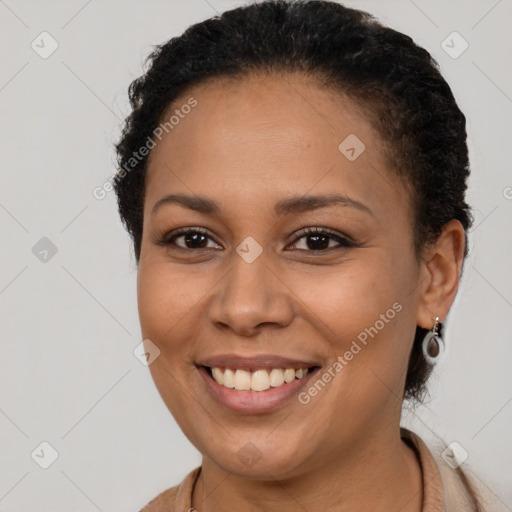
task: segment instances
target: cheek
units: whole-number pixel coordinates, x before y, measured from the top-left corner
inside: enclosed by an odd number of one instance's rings
[[[400,296],[399,288],[400,284],[389,276],[392,271],[383,254],[379,254],[366,257],[363,253],[333,269],[312,274],[301,274],[289,279],[294,284],[291,288],[311,313],[311,318],[314,323],[325,327],[325,335],[330,338],[335,337],[341,350],[349,338],[356,337],[362,331],[379,320],[379,315],[386,312]]]
[[[346,400],[352,395],[355,404],[382,399],[390,393],[390,389],[398,393],[407,367],[408,357],[415,325],[414,307],[410,304],[411,298],[408,294],[413,277],[413,268],[406,258],[399,259],[395,255],[377,251],[370,256],[356,258],[346,265],[346,271],[342,265],[333,273],[298,280],[297,293],[311,313],[311,320],[328,342],[333,358],[340,358],[344,369],[336,374],[342,376],[337,381],[342,395],[338,398]]]
[[[362,347],[360,353],[353,358],[354,364],[350,371],[359,388],[358,392],[370,401],[381,399],[383,406],[388,399],[398,403],[406,373],[415,325],[415,316],[409,295],[410,271],[405,260],[402,260],[401,269],[396,269],[394,261],[382,267],[382,273],[374,274],[368,294],[359,305],[361,309],[359,316],[360,321],[358,331],[352,333],[356,346]]]
[[[141,326],[144,335],[151,333],[162,340],[171,335],[175,325],[181,319],[185,319],[187,314],[191,313],[200,300],[205,291],[198,280],[193,278],[190,274],[175,268],[171,269],[168,263],[144,263],[139,266],[137,281],[137,293],[138,307]]]
[[[204,275],[192,276],[190,270],[186,271],[171,265],[167,262],[139,266],[137,285],[138,309],[142,335],[144,339],[149,339],[159,347],[161,357],[156,360],[161,365],[153,364],[149,368],[158,382],[155,372],[164,370],[159,366],[165,364],[167,369],[174,375],[180,374],[180,379],[187,378],[193,374],[195,368],[192,362],[194,358],[193,351],[195,344],[191,338],[197,333],[198,317],[202,302],[211,286]]]
[[[207,290],[200,289],[193,279],[187,279],[190,274],[171,266],[168,262],[149,263],[141,260],[137,278],[137,293],[140,324],[143,338],[151,340],[160,350],[160,354],[149,367],[154,382],[163,400],[184,432],[194,431],[189,424],[189,418],[186,412],[190,394],[184,391],[184,383],[190,383],[196,369],[192,363],[192,351],[194,344],[189,341],[198,322],[194,318],[195,307],[200,307],[199,301]]]

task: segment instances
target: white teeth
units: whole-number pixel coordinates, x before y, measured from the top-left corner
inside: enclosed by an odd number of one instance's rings
[[[270,388],[270,378],[268,372],[265,370],[257,370],[252,374],[251,381],[251,389],[255,391],[262,391],[266,390]]]
[[[308,369],[302,369],[300,368],[296,370],[292,368],[283,369],[275,368],[269,372],[264,369],[257,370],[252,372],[240,369],[235,370],[227,368],[224,371],[218,367],[211,368],[213,378],[217,383],[229,388],[233,388],[240,391],[244,390],[261,391],[267,390],[271,387],[278,387],[286,383],[292,382],[296,379],[300,379],[308,373]]]
[[[212,368],[212,373],[215,380],[220,384],[224,384],[224,375],[221,369],[217,367],[213,367],[215,368]]]
[[[284,382],[284,373],[282,369],[272,369],[270,373],[270,385],[273,387],[277,387],[283,384]]]
[[[251,375],[248,371],[237,369],[234,376],[234,382],[235,386],[234,386],[236,390],[251,390]]]
[[[230,388],[234,388],[235,387],[234,376],[234,372],[230,369],[226,369],[224,372],[223,378],[223,382],[216,381],[220,383],[218,384],[222,384],[226,387]],[[215,378],[215,374],[213,374],[214,378]],[[220,371],[219,367],[217,369]],[[213,373],[213,369],[212,372]]]
[[[289,368],[284,371],[284,381],[287,383],[289,383],[295,380],[295,370],[291,368]]]

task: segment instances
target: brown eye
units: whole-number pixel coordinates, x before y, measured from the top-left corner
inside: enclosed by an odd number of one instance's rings
[[[216,247],[217,245],[213,240],[205,230],[198,228],[187,228],[176,232],[172,232],[166,235],[160,240],[156,241],[158,245],[171,246],[175,246],[180,249],[188,250],[192,249],[207,249]],[[208,240],[210,240],[216,244],[214,247],[208,247]],[[184,239],[180,244],[175,242],[180,239]]]
[[[305,248],[299,248],[299,250],[305,250],[309,252],[320,251],[324,251],[331,249],[343,247],[346,248],[353,247],[356,245],[342,235],[338,233],[325,228],[316,227],[314,228],[308,228],[302,231],[302,235],[296,238],[292,245],[296,245],[298,241],[305,239]],[[329,246],[333,241],[339,245]]]

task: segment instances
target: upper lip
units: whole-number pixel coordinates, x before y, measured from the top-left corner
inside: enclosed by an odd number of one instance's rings
[[[296,369],[305,368],[310,368],[314,366],[319,366],[317,362],[294,359],[270,354],[261,354],[254,356],[244,356],[233,354],[222,354],[198,360],[197,364],[201,366],[214,367],[224,367],[249,370],[253,370],[271,368],[292,368]]]

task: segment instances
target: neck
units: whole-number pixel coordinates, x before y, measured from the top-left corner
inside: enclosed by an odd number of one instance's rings
[[[199,512],[230,512],[234,510],[280,512],[294,512],[298,510],[321,510],[325,512],[351,512],[355,510],[371,510],[375,512],[388,512],[395,509],[404,512],[421,512],[423,497],[421,469],[414,453],[400,438],[399,431],[389,431],[362,440],[348,453],[341,453],[321,464],[313,470],[284,480],[279,480],[270,476],[265,480],[254,480],[225,471],[207,457],[203,458],[202,470],[195,487],[192,506]]]

